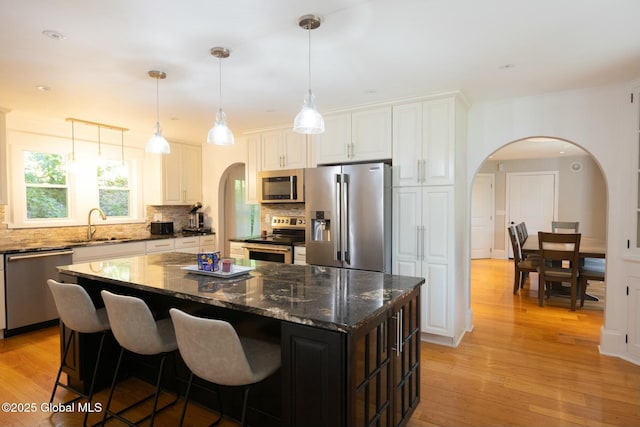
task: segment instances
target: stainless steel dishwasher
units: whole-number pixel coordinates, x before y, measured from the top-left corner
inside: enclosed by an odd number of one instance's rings
[[[51,324],[58,318],[57,310],[52,296],[46,282],[50,278],[58,279],[57,266],[72,264],[72,257],[73,251],[68,249],[60,250],[45,250],[24,252],[5,255],[5,288],[6,320],[7,328],[4,335],[9,336]]]

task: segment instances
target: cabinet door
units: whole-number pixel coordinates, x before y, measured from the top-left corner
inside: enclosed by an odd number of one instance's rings
[[[178,144],[172,144],[171,151],[169,154],[163,155],[163,202],[167,204],[178,204],[182,203],[183,195],[180,175],[182,170],[181,151]]]
[[[419,185],[422,179],[420,173],[423,169],[424,163],[422,156],[422,102],[396,106],[393,109],[393,186],[410,185]]]
[[[422,231],[422,189],[419,187],[402,187],[393,189],[393,203],[392,246],[393,250],[392,269],[393,274],[417,277],[422,277],[420,252],[422,241],[420,238]]]
[[[424,183],[428,185],[454,185],[455,127],[455,98],[448,98],[423,102],[423,117],[422,121],[423,135],[423,156],[425,160]]]
[[[281,130],[274,131],[264,132],[261,135],[261,143],[262,159],[261,170],[276,170],[284,168],[284,162],[282,149],[283,143],[283,134]]]
[[[439,335],[451,336],[452,318],[451,268],[449,260],[453,257],[452,249],[453,235],[453,190],[450,186],[443,188],[423,188],[423,222],[422,242],[423,274],[426,280],[426,284],[423,288],[422,313],[422,331]]]
[[[284,159],[283,163],[283,167],[287,169],[302,168],[307,167],[307,136],[303,134],[299,134],[289,129],[283,131],[283,155]]]
[[[343,113],[345,114],[334,115],[325,117],[325,132],[317,137],[316,143],[317,165],[339,163],[349,161],[348,150],[350,150],[351,136],[351,113]]]
[[[403,426],[419,404],[420,398],[420,333],[421,299],[420,289],[415,289],[407,299],[396,306],[393,313],[394,329],[392,348],[393,354],[393,386],[394,426]]]
[[[9,111],[0,108],[0,205],[8,204],[8,186],[7,167],[8,165],[6,147],[7,146],[6,139],[6,113]]]
[[[202,200],[202,155],[200,146],[188,146],[186,145],[182,147],[181,170],[181,183],[184,203],[191,204]]]
[[[261,159],[261,153],[260,134],[248,135],[246,142],[248,154],[247,161],[245,168],[246,203],[251,204],[258,204],[258,194],[257,190],[258,180],[258,172],[260,171]]]
[[[391,159],[392,155],[392,133],[391,129],[392,121],[392,111],[391,107],[380,108],[362,111],[352,113],[352,128],[350,161],[362,161]]]
[[[634,277],[629,278],[628,291],[627,316],[628,318],[628,338],[627,349],[628,353],[636,357],[640,357],[640,314],[638,311],[638,307],[640,307],[640,278]]]

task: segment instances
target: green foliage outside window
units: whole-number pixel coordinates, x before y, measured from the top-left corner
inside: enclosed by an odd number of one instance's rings
[[[30,152],[25,150],[23,158],[24,166],[24,177],[26,186],[27,218],[31,219],[48,218],[66,218],[68,214],[68,192],[65,165],[62,156],[57,154]]]
[[[108,161],[98,167],[97,173],[99,192],[99,205],[108,217],[120,217],[129,216],[130,212],[130,194],[128,174],[128,168],[120,162]]]

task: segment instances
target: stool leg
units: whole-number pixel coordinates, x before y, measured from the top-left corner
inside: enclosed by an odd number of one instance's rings
[[[98,369],[100,361],[104,343],[106,335],[106,331],[104,331],[101,337],[99,346],[95,365],[92,378],[88,396],[88,400],[89,404],[91,404],[93,397],[95,386],[96,377],[98,373]],[[84,416],[83,425],[85,427],[88,419],[89,411],[87,411]]]
[[[242,413],[241,422],[241,427],[246,427],[246,415],[247,405],[249,394],[250,387],[246,387],[244,391],[244,396]]]
[[[161,388],[161,382],[164,365],[165,359],[166,361],[167,354],[163,354],[161,358],[160,363],[156,384],[156,390],[152,410],[150,423],[150,427],[153,427],[155,418],[157,405]]]
[[[124,347],[121,347],[116,367],[114,374],[110,391],[106,406],[104,412],[103,419],[101,424],[103,427],[106,421],[113,395],[115,386],[117,381],[117,378],[119,371],[124,351]]]
[[[188,403],[189,396],[193,378],[193,373],[190,373],[189,379],[184,399],[186,399],[185,400],[182,411],[180,420],[179,427],[182,427]]]
[[[62,359],[59,367],[54,385],[50,399],[49,403],[52,403],[58,386],[62,370],[69,350],[71,344],[71,340],[73,339],[75,332],[71,332],[69,338],[66,343],[63,353]]]

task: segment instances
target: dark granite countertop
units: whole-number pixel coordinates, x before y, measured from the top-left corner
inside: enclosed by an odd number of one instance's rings
[[[203,233],[184,233],[178,232],[178,233],[167,235],[148,235],[143,237],[127,238],[116,237],[112,238],[103,238],[90,241],[84,239],[78,240],[74,240],[53,242],[31,242],[19,244],[20,243],[0,243],[0,254],[6,254],[37,251],[46,251],[53,250],[70,249],[74,247],[92,246],[99,245],[110,245],[122,243],[157,240],[186,237],[213,235],[216,233],[201,234]]]
[[[296,265],[247,260],[237,260],[238,265],[256,267],[250,273],[233,278],[219,278],[187,272],[180,267],[197,264],[194,254],[174,253],[162,253],[152,255],[140,256],[58,267],[60,272],[83,278],[87,278],[212,305],[260,315],[281,320],[343,332],[349,332],[356,329],[370,318],[388,309],[396,300],[424,283],[424,278],[391,275],[382,273],[305,265]]]

